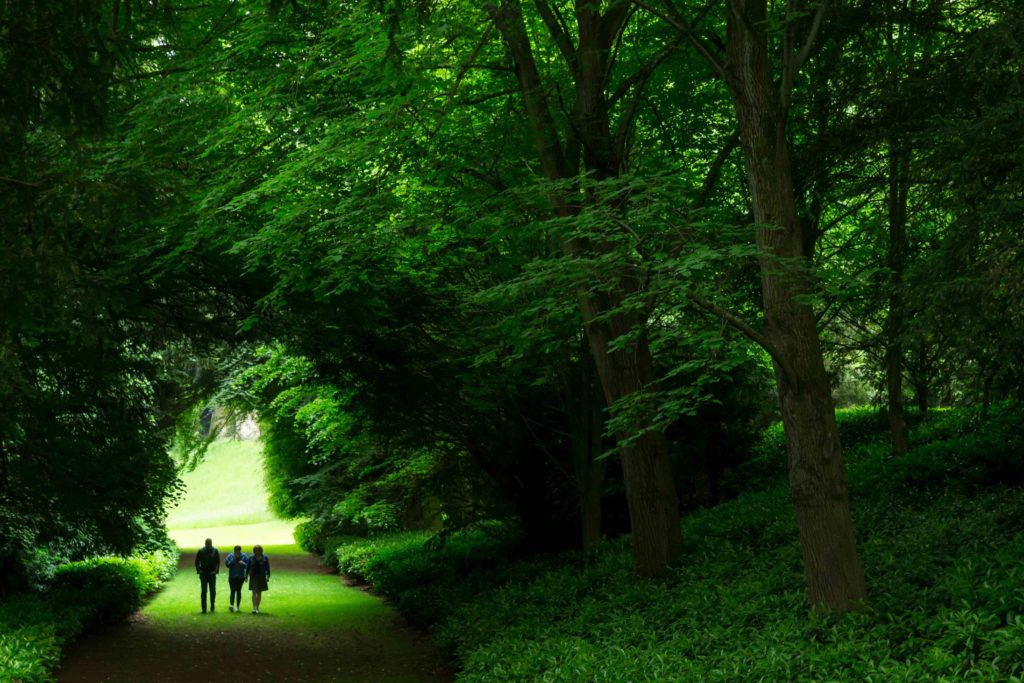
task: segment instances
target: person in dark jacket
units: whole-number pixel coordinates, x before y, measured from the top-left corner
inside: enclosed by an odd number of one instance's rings
[[[202,614],[207,612],[207,591],[209,590],[211,613],[215,611],[216,585],[216,580],[220,565],[219,551],[212,545],[212,539],[206,538],[204,547],[197,552],[195,563],[196,571],[200,578],[201,584],[201,602]]]
[[[229,610],[233,612],[240,611],[241,605],[241,589],[246,579],[246,573],[249,557],[241,550],[241,545],[236,545],[233,550],[226,558],[225,563],[228,569],[228,577],[230,590],[229,605]]]
[[[252,593],[253,614],[259,614],[262,592],[269,590],[270,566],[269,559],[263,553],[263,547],[256,544],[253,548],[253,554],[249,559],[246,575],[249,581],[249,588]]]

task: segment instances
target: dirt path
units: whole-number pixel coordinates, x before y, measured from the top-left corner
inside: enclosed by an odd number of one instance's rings
[[[397,614],[366,592],[343,585],[339,577],[328,574],[311,555],[273,557],[273,578],[260,615],[228,612],[228,585],[223,573],[218,582],[217,613],[199,615],[198,582],[191,568],[194,555],[184,555],[176,578],[129,623],[86,637],[68,649],[58,681],[123,682],[127,683],[206,680],[222,682],[235,678],[246,683],[393,682],[434,683],[454,680],[453,676],[423,634],[408,628]],[[247,608],[250,594],[246,589],[242,594]]]

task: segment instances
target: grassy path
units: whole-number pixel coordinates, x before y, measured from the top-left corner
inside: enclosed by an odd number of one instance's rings
[[[374,596],[342,584],[338,576],[326,573],[313,557],[295,552],[294,547],[267,548],[272,564],[271,590],[265,594],[260,615],[228,612],[228,587],[224,575],[218,581],[217,612],[202,615],[199,608],[198,581],[191,566],[195,555],[183,555],[182,566],[174,580],[147,605],[133,622],[86,638],[69,649],[58,681],[114,682],[228,680],[235,676],[247,682],[358,682],[433,683],[453,678],[422,635],[405,627],[400,617]]]
[[[452,675],[422,634],[406,627],[400,616],[376,597],[346,585],[291,543],[291,526],[268,515],[248,497],[239,508],[221,493],[211,498],[209,480],[222,476],[226,461],[235,465],[231,470],[245,481],[259,457],[257,445],[228,444],[185,479],[190,492],[176,513],[187,521],[170,532],[180,546],[191,551],[183,554],[178,574],[131,622],[84,638],[68,650],[57,679],[62,682],[118,683],[216,681],[334,683],[433,683],[452,680]],[[225,570],[219,575],[216,613],[200,613],[199,582],[193,568],[194,551],[209,535],[225,556],[237,542],[248,551],[257,542],[264,544],[273,569],[270,590],[264,594],[260,615],[251,615],[250,591],[243,589],[244,612],[232,613],[228,610],[229,589]],[[198,519],[211,526],[194,528],[188,522]],[[276,539],[290,544],[271,545]]]

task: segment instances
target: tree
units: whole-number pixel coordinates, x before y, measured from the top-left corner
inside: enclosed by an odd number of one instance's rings
[[[614,2],[604,10],[596,0],[579,0],[574,3],[576,44],[557,8],[543,1],[536,4],[548,37],[556,47],[566,68],[573,97],[564,134],[553,117],[549,86],[543,81],[519,1],[505,0],[499,4],[491,3],[485,7],[502,37],[515,68],[516,77],[543,175],[549,183],[567,185],[569,190],[551,189],[548,194],[552,212],[561,217],[577,216],[587,203],[599,201],[593,191],[586,191],[584,177],[599,182],[616,178],[628,167],[622,151],[635,115],[627,110],[614,132],[608,88],[614,63],[610,56],[631,14],[628,2]],[[608,407],[633,402],[655,388],[654,362],[644,328],[646,315],[628,302],[641,294],[641,265],[628,258],[620,263],[612,285],[595,292],[582,283],[577,295],[585,332]],[[637,414],[634,430],[617,433],[629,506],[637,572],[645,576],[659,575],[681,550],[678,504],[663,430],[651,424],[653,416],[648,408]],[[607,238],[563,234],[558,237],[567,256],[591,260],[616,249]],[[633,97],[638,101],[646,74],[640,71],[625,79],[638,81]],[[651,58],[654,66],[666,56],[665,50]],[[607,206],[613,214],[622,210],[622,206]]]
[[[782,15],[769,14],[767,0],[731,0],[725,5],[726,31],[723,54],[719,54],[673,6],[667,14],[653,10],[674,26],[709,63],[731,94],[745,161],[760,261],[764,332],[757,337],[773,359],[783,423],[786,431],[791,494],[799,531],[810,602],[828,608],[846,609],[865,599],[866,591],[857,551],[845,480],[845,470],[814,312],[807,299],[814,289],[806,267],[816,238],[811,228],[798,216],[787,128],[792,92],[801,68],[812,52],[828,3],[787,3]],[[777,49],[780,72],[776,74],[773,50]]]

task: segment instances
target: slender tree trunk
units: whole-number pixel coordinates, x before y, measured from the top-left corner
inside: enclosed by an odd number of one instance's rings
[[[571,180],[579,177],[578,151],[582,150],[587,168],[600,180],[616,176],[620,169],[610,128],[605,96],[609,53],[624,17],[628,15],[628,3],[619,3],[603,17],[598,0],[576,0],[579,47],[572,49],[568,35],[552,34],[570,55],[566,57],[576,90],[568,141],[563,145],[549,107],[518,0],[507,0],[486,6],[513,59],[532,134],[545,177],[550,180]],[[664,432],[649,427],[650,414],[639,414],[635,425],[642,434],[617,434],[630,517],[636,569],[641,576],[661,574],[681,550],[678,502]],[[637,292],[641,282],[631,266],[626,267],[610,290],[598,293],[582,290],[577,294],[585,331],[607,405],[651,391],[656,382],[649,343],[642,333],[618,350],[611,351],[611,342],[644,327],[646,319],[621,307],[627,297]],[[613,246],[563,236],[562,244],[567,255],[588,258],[607,250]],[[565,195],[554,191],[550,196],[554,213],[568,217],[578,214],[579,206]]]
[[[644,576],[658,575],[677,557],[681,549],[678,500],[664,433],[649,428],[650,413],[641,412],[635,416],[634,431],[643,431],[638,437],[632,433],[616,433],[621,456],[624,481],[631,525],[632,540],[637,572]],[[632,315],[624,314],[612,317],[607,324],[595,322],[597,311],[589,299],[583,301],[584,321],[589,320],[588,336],[607,404],[648,391],[654,383],[652,358],[646,338],[642,335],[619,350],[609,351],[611,341],[635,329],[639,322]]]
[[[770,69],[764,0],[733,0],[729,6],[727,48],[728,63],[732,73],[730,88],[738,120],[752,201],[760,257],[765,335],[772,347],[783,423],[786,435],[791,495],[798,527],[810,602],[816,607],[845,609],[866,598],[866,591],[857,551],[846,486],[845,469],[830,390],[812,308],[799,299],[809,292],[810,284],[805,269],[804,241],[795,205],[788,145],[785,134],[786,108]]]
[[[903,350],[901,338],[904,321],[904,311],[902,290],[907,248],[906,228],[909,185],[909,154],[895,137],[889,142],[889,238],[888,265],[890,274],[889,283],[889,307],[886,323],[886,340],[885,367],[888,397],[888,413],[893,453],[898,456],[905,455],[909,451],[908,431],[905,416],[902,375],[903,367]]]
[[[606,459],[600,458],[604,452],[604,398],[594,376],[594,366],[588,349],[582,349],[575,385],[567,387],[570,407],[570,428],[572,441],[573,465],[579,501],[581,524],[581,539],[583,550],[589,549],[601,539],[602,505],[603,486],[607,467]]]
[[[919,337],[912,342],[909,367],[910,373],[910,380],[913,386],[917,408],[920,415],[925,415],[928,409],[930,400],[928,359],[924,341]]]

